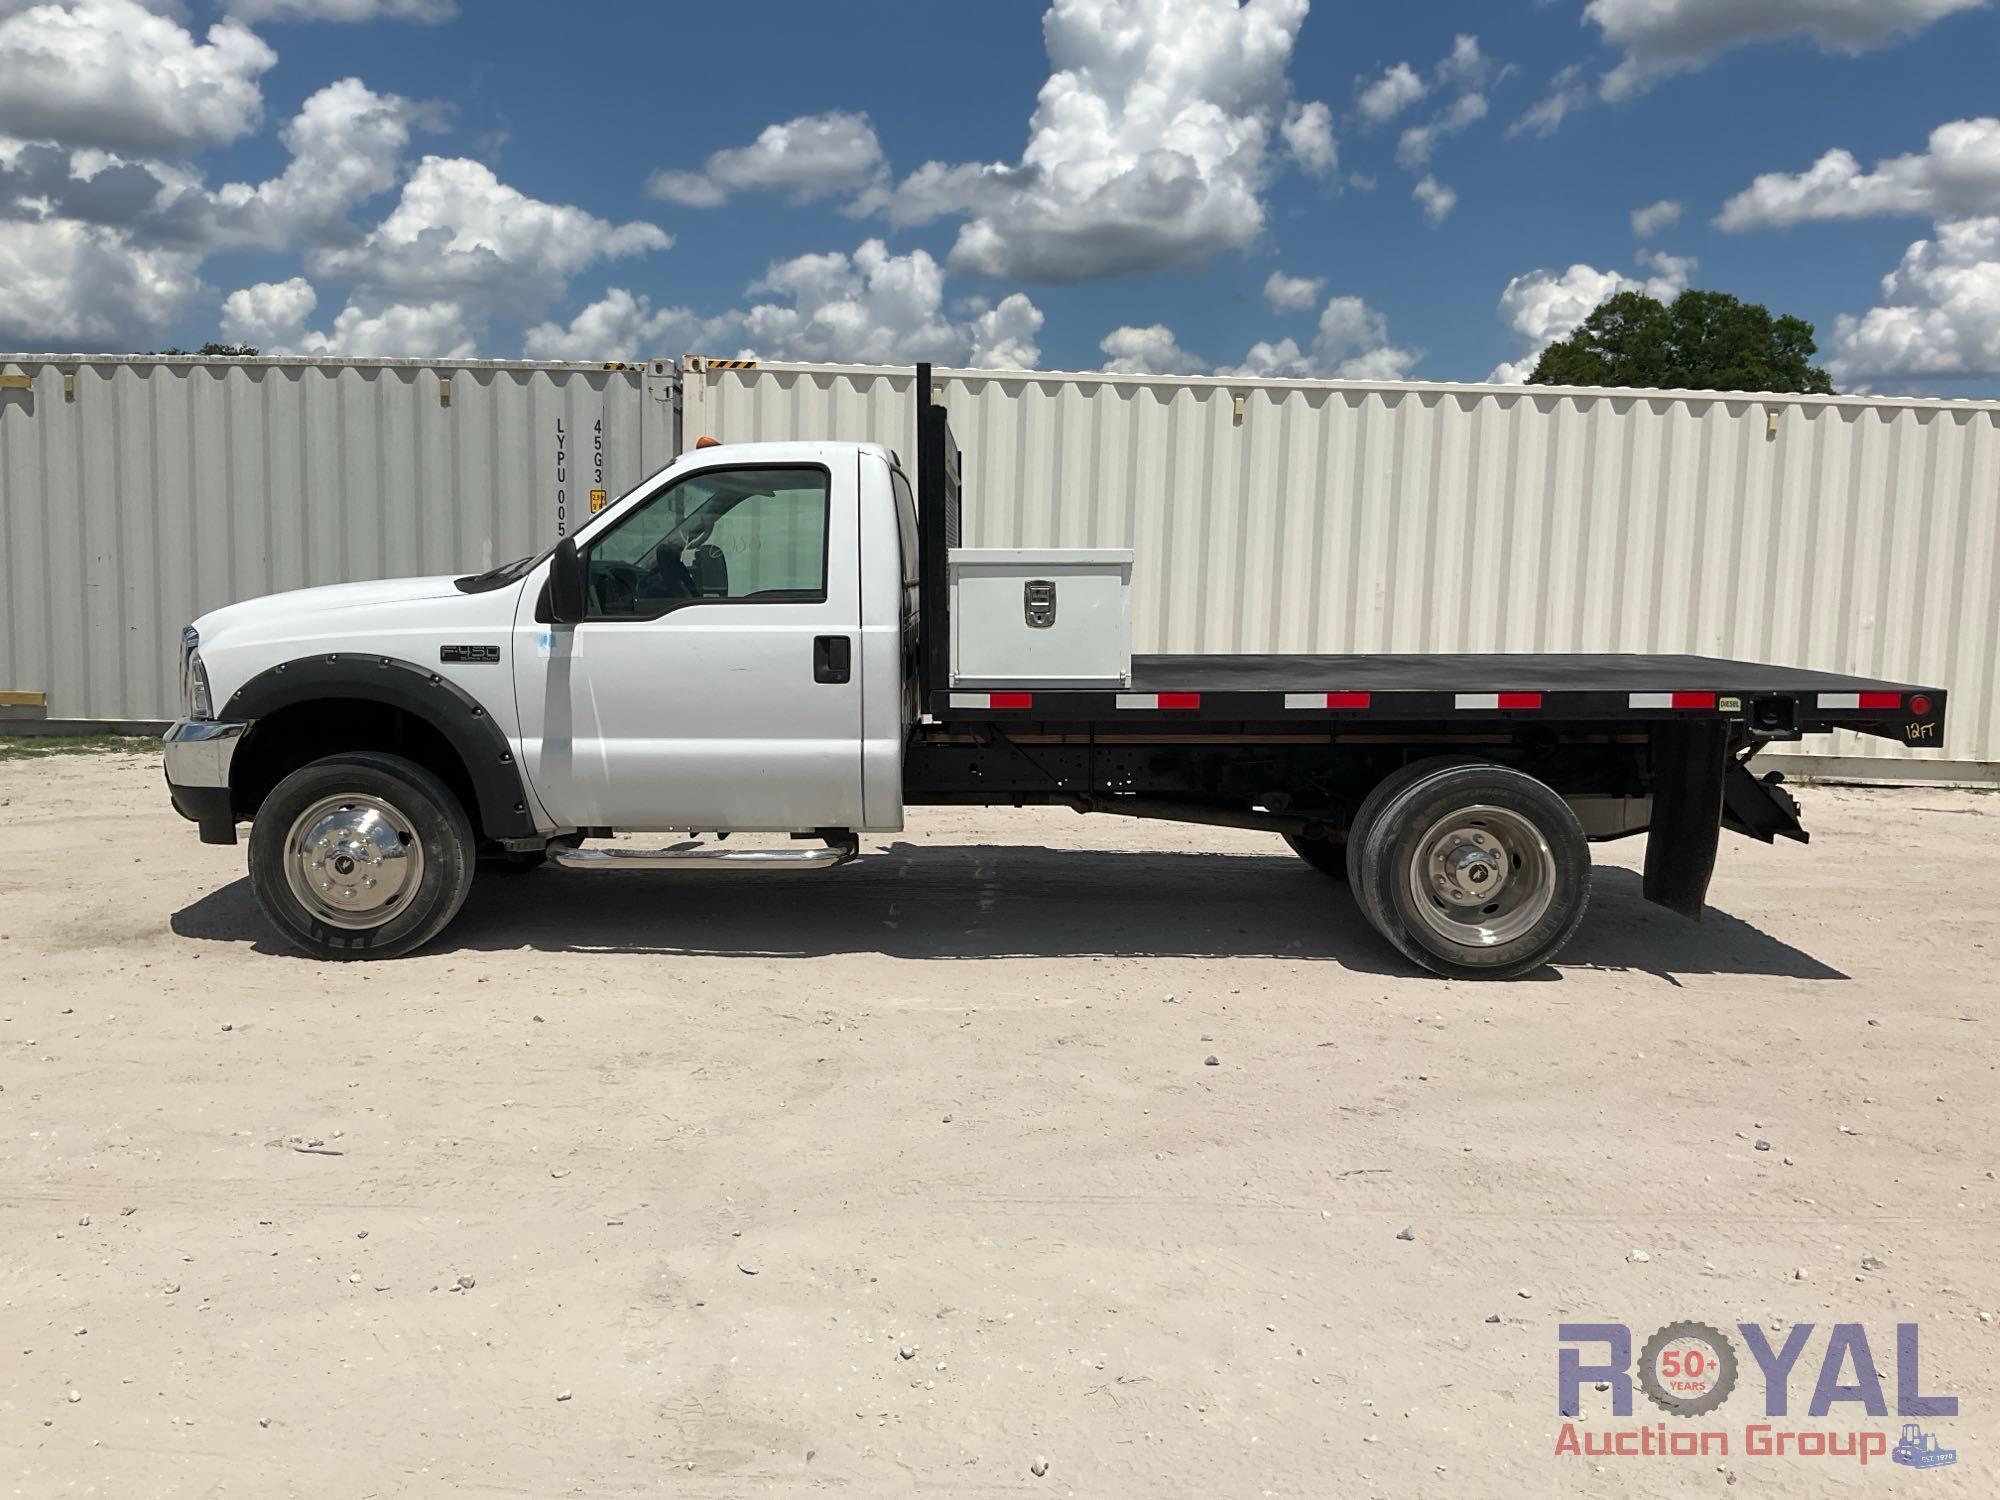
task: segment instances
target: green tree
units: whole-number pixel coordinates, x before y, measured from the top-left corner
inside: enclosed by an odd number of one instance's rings
[[[199,357],[256,358],[261,351],[256,347],[245,344],[232,344],[211,341],[202,345],[194,354]],[[189,351],[178,347],[171,347],[166,349],[150,352],[160,356],[189,356]]]
[[[1600,305],[1573,334],[1544,351],[1528,381],[1533,384],[1834,394],[1830,375],[1810,362],[1816,351],[1813,325],[1792,315],[1773,317],[1765,306],[1743,302],[1726,293],[1686,290],[1670,306],[1637,290],[1617,293]]]

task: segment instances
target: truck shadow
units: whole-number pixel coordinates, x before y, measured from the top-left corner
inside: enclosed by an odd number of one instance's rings
[[[1352,971],[1386,976],[1418,973],[1366,925],[1343,887],[1289,855],[1090,850],[897,842],[843,870],[793,875],[539,872],[478,880],[465,908],[434,949],[803,958],[861,952],[911,959],[981,959],[1027,957],[1269,957],[1333,961]],[[1632,871],[1600,866],[1594,873],[1591,912],[1558,964],[1535,977],[1558,980],[1563,968],[1622,969],[1658,974],[1729,974],[1836,980],[1848,976],[1748,923],[1712,907],[1699,925],[1647,904]],[[283,952],[256,908],[247,880],[240,880],[174,913],[171,930],[189,939],[251,944],[258,952]]]

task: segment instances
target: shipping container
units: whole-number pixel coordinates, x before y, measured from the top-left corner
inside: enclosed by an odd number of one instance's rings
[[[0,693],[0,720],[126,722],[170,720],[177,710],[174,666],[182,625],[210,608],[249,597],[321,583],[475,569],[540,550],[598,504],[663,466],[678,452],[673,367],[456,361],[0,356]]]
[[[950,370],[937,377],[964,453],[966,546],[1134,548],[1133,649],[1143,652],[1392,652],[1619,651],[1716,656],[1945,685],[1952,705],[1945,754],[1916,755],[1889,741],[1843,733],[1781,747],[1758,763],[1857,779],[2000,782],[2000,403],[1896,399]],[[909,370],[684,360],[683,441],[842,437],[913,450]]]
[[[950,370],[937,374],[966,458],[967,546],[1133,548],[1132,622],[1135,651],[1682,651],[1942,684],[1953,694],[1945,754],[1916,759],[1889,742],[1844,735],[1791,745],[1768,762],[1845,778],[2000,783],[2000,403]],[[640,365],[0,356],[0,706],[0,720],[156,722],[174,714],[173,664],[180,625],[218,603],[312,583],[483,567],[539,548],[706,434],[727,441],[821,437],[881,442],[913,455],[911,369],[689,359]]]

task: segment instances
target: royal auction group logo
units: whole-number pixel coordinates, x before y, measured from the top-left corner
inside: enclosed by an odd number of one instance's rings
[[[1802,1425],[1791,1421],[1794,1378],[1813,1373],[1816,1324],[1794,1324],[1777,1347],[1759,1324],[1738,1323],[1734,1336],[1704,1322],[1678,1319],[1660,1327],[1642,1342],[1634,1361],[1632,1330],[1622,1323],[1562,1324],[1558,1330],[1558,1409],[1563,1421],[1553,1449],[1558,1457],[1778,1457],[1870,1463],[1884,1458],[1919,1470],[1951,1465],[1958,1456],[1915,1420],[1905,1420],[1897,1433],[1844,1420],[1889,1417],[1892,1408],[1866,1327],[1859,1323],[1831,1324],[1821,1346]],[[1956,1417],[1957,1397],[1922,1392],[1919,1324],[1895,1324],[1894,1413],[1899,1419]],[[1634,1413],[1635,1388],[1668,1419],[1635,1426],[1583,1423],[1585,1392],[1608,1393],[1611,1418],[1630,1418]],[[1725,1405],[1742,1383],[1762,1381],[1762,1420],[1731,1425],[1703,1420]]]
[[[1644,1344],[1638,1366],[1638,1380],[1643,1391],[1656,1405],[1677,1416],[1694,1416],[1713,1411],[1727,1399],[1737,1380],[1737,1365],[1734,1348],[1726,1336],[1708,1325],[1688,1320],[1664,1325]]]

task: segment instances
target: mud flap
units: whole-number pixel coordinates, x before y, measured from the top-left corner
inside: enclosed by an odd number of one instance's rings
[[[1723,814],[1726,772],[1735,765],[1727,753],[1727,727],[1720,723],[1656,724],[1651,736],[1654,777],[1652,810],[1643,873],[1643,894],[1647,900],[1694,920],[1700,920],[1716,857]]]

